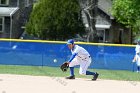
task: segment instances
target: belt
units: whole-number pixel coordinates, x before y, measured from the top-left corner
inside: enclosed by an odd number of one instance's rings
[[[77,56],[83,60],[86,60],[87,58],[88,57],[83,58],[79,56]],[[91,56],[88,56],[89,59]]]

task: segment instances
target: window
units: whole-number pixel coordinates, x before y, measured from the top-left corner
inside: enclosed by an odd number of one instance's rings
[[[3,32],[4,26],[4,18],[2,17],[0,17],[0,32]]]
[[[9,5],[9,0],[0,0],[0,5]]]
[[[104,30],[99,30],[98,29],[97,34],[99,38],[99,42],[103,42],[104,36]]]

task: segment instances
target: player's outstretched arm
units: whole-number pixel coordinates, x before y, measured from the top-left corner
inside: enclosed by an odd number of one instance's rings
[[[69,62],[71,62],[75,57],[78,53],[74,53],[74,55],[73,53],[68,61]]]

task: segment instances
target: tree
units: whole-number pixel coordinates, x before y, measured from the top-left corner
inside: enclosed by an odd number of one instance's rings
[[[43,39],[58,40],[63,40],[74,37],[76,33],[77,34],[81,34],[85,33],[85,28],[82,21],[80,11],[80,6],[77,0],[40,0],[34,7],[30,17],[29,21],[26,25],[26,31],[31,35],[36,36]]]
[[[87,21],[89,21],[90,31],[88,37],[89,41],[98,42],[98,40],[97,31],[95,25],[96,23],[96,19],[95,19],[97,15],[97,8],[98,0],[88,0],[89,4],[91,5],[91,9],[88,9],[88,10],[90,14],[90,16],[88,14],[87,16],[89,20]],[[91,16],[91,18],[89,17]]]
[[[98,38],[97,33],[95,26],[96,22],[97,10],[98,0],[79,0],[80,4],[81,2],[81,7],[83,11],[83,12],[85,15],[87,22],[88,22],[89,30],[87,33],[87,41],[90,42],[88,41],[93,42],[98,42]]]
[[[135,31],[139,29],[140,31],[139,26],[140,28],[140,0],[113,0],[113,5],[112,12],[113,16],[117,19],[117,21],[125,25],[127,26],[125,27],[131,27],[133,31]]]

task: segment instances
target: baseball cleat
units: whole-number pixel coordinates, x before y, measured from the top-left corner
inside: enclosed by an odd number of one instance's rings
[[[67,79],[75,79],[75,76],[69,76],[67,77],[65,78]]]
[[[96,72],[92,80],[95,81],[98,77],[99,74]]]

